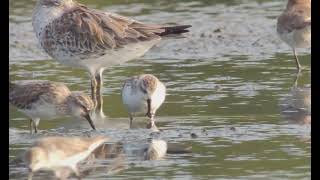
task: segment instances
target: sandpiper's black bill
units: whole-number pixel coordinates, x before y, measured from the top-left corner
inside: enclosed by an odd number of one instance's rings
[[[85,114],[87,115],[84,115],[84,117],[89,123],[92,128],[92,129],[96,130],[95,126],[89,114]]]

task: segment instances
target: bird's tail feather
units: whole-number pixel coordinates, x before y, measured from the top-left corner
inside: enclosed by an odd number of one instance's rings
[[[165,30],[164,31],[160,33],[157,33],[157,35],[161,36],[176,35],[182,34],[190,31],[187,28],[193,27],[190,25],[180,25],[178,26],[170,26],[160,28]]]

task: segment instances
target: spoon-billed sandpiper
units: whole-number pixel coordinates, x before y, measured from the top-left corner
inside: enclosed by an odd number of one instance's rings
[[[48,137],[42,138],[35,143],[25,154],[24,159],[30,172],[29,179],[31,179],[34,173],[40,170],[51,170],[55,172],[56,177],[61,178],[68,178],[63,176],[69,176],[70,171],[75,173],[75,174],[80,180],[80,173],[78,169],[77,164],[81,161],[85,160],[93,151],[101,145],[109,140],[109,138],[102,136],[98,136],[93,138],[71,137]]]
[[[113,65],[120,64],[144,55],[150,48],[160,41],[162,36],[180,34],[188,32],[187,28],[192,27],[188,25],[167,27],[163,25],[155,25],[147,24],[122,16],[112,13],[91,9],[72,0],[38,0],[32,18],[34,30],[41,45],[48,54],[63,64],[73,67],[83,68],[90,72],[91,80],[91,93],[96,109],[96,114],[104,116],[102,109],[103,100],[101,95],[102,81],[102,74],[105,69]]]
[[[122,91],[122,99],[123,103],[126,107],[129,113],[130,119],[130,128],[132,128],[132,122],[134,113],[145,113],[150,118],[150,122],[147,127],[149,128],[153,128],[157,129],[154,122],[154,117],[157,110],[162,104],[164,102],[166,94],[166,88],[164,84],[156,77],[150,74],[142,74],[144,75],[135,76],[131,78],[126,80],[123,86]]]
[[[289,45],[293,49],[293,53],[295,58],[296,64],[298,71],[302,70],[297,55],[296,48],[310,47],[311,39],[311,0],[288,0],[287,6],[284,12],[278,17],[277,24],[277,31],[281,39]]]
[[[36,134],[38,128],[37,128],[41,118],[47,119],[51,119],[63,116],[73,116],[79,118],[85,118],[90,124],[93,129],[96,129],[90,116],[90,114],[93,109],[93,103],[90,97],[80,92],[71,92],[68,87],[61,83],[54,82],[48,81],[23,81],[19,83],[13,83],[9,81],[9,102],[16,107],[30,118],[30,131],[32,134],[33,128]]]

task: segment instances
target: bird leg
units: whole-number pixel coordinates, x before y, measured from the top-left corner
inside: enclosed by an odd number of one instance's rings
[[[151,99],[147,99],[147,111],[146,116],[150,118],[152,117],[151,112]]]
[[[294,55],[297,68],[298,72],[302,71],[301,70],[301,66],[299,62],[299,61],[295,48],[293,48],[293,51]]]
[[[97,84],[96,94],[97,102],[97,109],[95,110],[99,111],[102,111],[103,101],[103,99],[101,95],[102,83],[102,74],[101,72],[97,72],[95,76]]]
[[[151,112],[151,99],[147,99],[147,111],[146,116],[150,117],[149,118],[149,124],[147,126],[148,129],[155,128],[156,128],[155,122],[154,118],[155,114],[154,112]]]
[[[129,126],[131,130],[132,126],[133,116],[132,114],[129,114],[130,122],[130,126]]]
[[[29,119],[29,122],[30,134],[33,134],[33,120],[31,119]]]
[[[37,128],[40,121],[40,119],[39,118],[36,118],[32,119],[32,120],[35,134],[36,133],[38,132],[38,128]]]
[[[97,102],[96,95],[97,85],[96,78],[93,76],[91,76],[91,97],[93,101],[94,105],[94,108],[98,107],[97,106]]]
[[[30,134],[33,134],[33,130],[34,128],[34,132],[37,133],[38,131],[37,127],[38,125],[39,119],[30,119],[29,122],[30,130]]]
[[[293,87],[297,87],[298,85],[298,81],[301,74],[301,73],[299,70],[296,75]]]
[[[97,104],[96,109],[96,113],[98,113],[102,115],[100,116],[104,116],[103,111],[103,97],[101,93],[102,85],[103,87],[102,76],[102,71],[100,71],[96,73],[95,78],[97,83],[96,96]]]

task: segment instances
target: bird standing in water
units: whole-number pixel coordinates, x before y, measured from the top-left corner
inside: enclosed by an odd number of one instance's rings
[[[298,72],[301,71],[301,66],[296,52],[296,48],[303,48],[311,46],[311,0],[288,0],[287,6],[284,12],[278,17],[277,22],[277,30],[278,34],[282,40],[288,44],[293,50],[293,52]]]
[[[149,123],[146,128],[152,128],[157,129],[155,123],[154,117],[157,110],[162,104],[164,102],[166,94],[166,87],[158,78],[153,75],[149,74],[142,74],[144,75],[135,76],[125,81],[122,90],[122,99],[123,103],[126,107],[129,113],[130,119],[130,128],[132,128],[133,114],[145,113],[145,115],[149,117]]]
[[[92,128],[95,129],[95,126],[90,116],[90,114],[94,107],[91,98],[87,95],[80,92],[72,92],[62,83],[47,81],[22,81],[19,83],[13,83],[9,81],[9,103],[16,107],[30,118],[30,132],[32,135],[33,129],[36,134],[39,128],[37,128],[41,118],[46,119],[51,119],[64,116],[72,116],[78,118],[83,118],[87,120]]]
[[[187,28],[191,27],[190,25],[174,26],[156,25],[143,23],[126,17],[111,13],[89,8],[72,0],[38,0],[33,13],[32,22],[34,30],[42,48],[52,57],[62,64],[74,67],[86,69],[90,73],[91,79],[91,95],[95,105],[96,113],[97,117],[105,117],[102,109],[103,103],[101,90],[103,85],[102,78],[102,74],[105,69],[111,66],[123,63],[137,58],[143,55],[152,47],[161,40],[163,36],[172,35],[176,35],[188,32]]]

